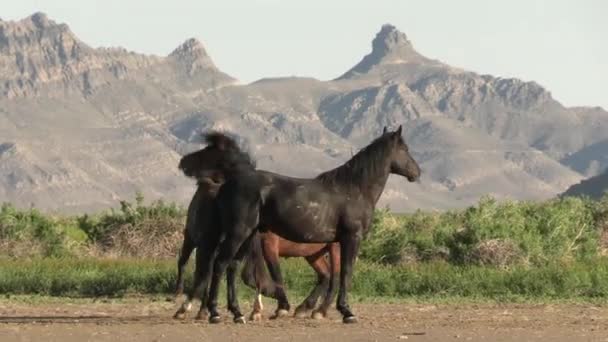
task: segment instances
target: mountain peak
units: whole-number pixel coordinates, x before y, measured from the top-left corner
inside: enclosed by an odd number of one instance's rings
[[[207,54],[202,43],[198,39],[194,38],[189,38],[172,52],[171,55],[196,54],[206,56]]]
[[[390,24],[384,24],[372,42],[372,54],[386,56],[392,54],[407,54],[412,52],[413,48],[405,33],[401,32],[394,26]]]
[[[56,23],[51,20],[50,21],[48,17],[45,13],[41,12],[37,12],[26,18],[26,20],[32,22],[37,28],[47,27],[55,24]]]
[[[372,52],[364,57],[358,64],[344,74],[338,79],[350,78],[358,75],[367,73],[374,68],[385,65],[416,63],[423,64],[429,60],[417,52],[405,34],[397,29],[394,25],[388,24],[384,24],[376,35],[372,42]]]
[[[189,38],[172,52],[169,56],[180,62],[185,64],[189,68],[189,72],[191,73],[199,69],[217,69],[215,65],[206,51],[202,43],[197,38]]]
[[[48,18],[46,14],[42,12],[37,12],[18,21],[0,21],[1,30],[0,31],[0,49],[8,47],[12,49],[17,47],[32,46],[46,39],[51,40],[58,39],[62,41],[68,40],[79,43],[77,38],[66,24],[62,23],[58,23]]]

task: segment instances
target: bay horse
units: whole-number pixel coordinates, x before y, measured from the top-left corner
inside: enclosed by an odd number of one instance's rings
[[[277,284],[271,279],[266,271],[266,259],[273,263],[278,263],[279,257],[304,257],[317,274],[317,283],[305,300],[296,309],[293,316],[302,317],[314,308],[320,295],[326,293],[331,276],[335,276],[339,270],[339,243],[301,244],[286,240],[271,232],[258,234],[254,239],[257,243],[256,247],[247,258],[241,274],[243,281],[250,287],[256,290],[256,295],[250,320],[261,320],[262,308],[262,295],[276,298],[276,286],[284,287],[283,283]],[[186,175],[197,180],[197,189],[188,207],[184,236],[177,264],[177,274],[175,296],[179,296],[183,293],[184,285],[184,270],[191,254],[206,231],[213,223],[214,200],[220,187],[224,180],[222,173],[218,171],[209,177],[198,177],[198,175],[189,173],[189,163],[196,162],[197,151],[183,157],[180,161],[180,167]],[[220,143],[224,146],[237,146],[236,142],[231,138],[221,134],[209,133],[204,138],[206,143],[211,145]],[[186,307],[177,313],[174,318],[183,318],[190,307],[189,301]],[[327,316],[327,308],[314,315],[315,319]],[[272,318],[280,317],[288,313],[283,310],[277,310]],[[323,301],[330,303],[336,292],[328,294],[331,297]],[[202,319],[204,313],[200,311],[196,319]],[[329,253],[330,265],[325,257]]]
[[[408,148],[402,137],[402,126],[396,130],[380,136],[342,165],[310,179],[294,178],[256,169],[244,163],[227,162],[226,150],[220,145],[208,149],[201,156],[204,161],[198,165],[198,172],[209,173],[221,169],[227,180],[219,190],[216,200],[219,228],[205,235],[198,254],[203,254],[197,263],[194,286],[191,297],[198,294],[211,281],[206,301],[210,323],[219,323],[221,318],[217,310],[217,301],[220,279],[226,272],[227,284],[228,309],[232,312],[235,322],[245,322],[236,297],[235,276],[238,265],[244,254],[250,248],[256,231],[270,231],[288,240],[301,243],[340,243],[340,279],[337,308],[342,314],[344,323],[354,323],[358,321],[348,305],[347,294],[352,279],[353,267],[361,241],[370,228],[374,209],[391,173],[406,177],[412,183],[420,178],[420,167],[410,155]],[[282,283],[282,277],[278,263],[268,263],[270,274],[275,282]],[[280,309],[289,310],[285,294],[281,287],[276,287]],[[331,280],[328,291],[332,291],[335,284]]]
[[[324,294],[323,306],[312,314],[312,318],[319,319],[327,316],[327,311],[335,295],[335,291],[328,292],[330,280],[336,278],[339,273],[339,243],[296,243],[285,239],[269,231],[263,233],[258,231],[253,239],[250,257],[245,258],[245,263],[241,275],[243,281],[252,288],[256,289],[256,294],[250,319],[256,321],[262,319],[262,295],[281,300],[277,296],[277,287],[284,288],[284,283],[275,281],[267,274],[267,265],[279,264],[279,257],[287,258],[294,257],[304,257],[309,264],[317,274],[317,282],[310,293],[294,311],[294,317],[305,317],[314,309],[319,297]],[[288,311],[281,308],[281,301],[278,307],[271,319],[287,315]],[[325,256],[329,253],[329,261]]]

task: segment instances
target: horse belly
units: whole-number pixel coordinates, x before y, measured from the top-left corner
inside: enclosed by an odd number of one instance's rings
[[[298,243],[284,239],[284,238],[279,237],[279,255],[282,257],[305,257],[317,254],[327,247],[327,243]]]
[[[270,213],[263,213],[262,218],[262,224],[274,233],[287,240],[299,243],[325,243],[337,241],[337,220],[332,211],[313,202],[306,205],[294,205],[281,208]]]

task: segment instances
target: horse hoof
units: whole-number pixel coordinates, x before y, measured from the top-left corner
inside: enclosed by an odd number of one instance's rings
[[[208,315],[207,313],[203,313],[199,312],[195,317],[195,320],[197,320],[201,321],[206,319]]]
[[[288,316],[289,314],[288,310],[283,309],[279,309],[275,312],[274,316],[271,317],[271,319],[276,319]]]
[[[214,324],[222,323],[221,322],[222,320],[220,316],[213,316],[209,317],[209,323]]]
[[[297,318],[306,318],[308,315],[308,310],[304,309],[299,309],[301,310],[296,309],[296,311],[294,313],[294,317]]]
[[[259,313],[252,313],[250,316],[250,320],[254,322],[257,322],[262,321],[262,314],[258,312]]]
[[[175,313],[173,317],[174,319],[181,320],[185,319],[185,312],[184,312],[179,311]]]
[[[237,324],[245,324],[246,322],[245,318],[242,316],[238,316],[240,317],[235,317],[234,319],[234,323]]]
[[[357,318],[354,316],[343,317],[343,323],[348,324],[353,324],[358,322]]]
[[[313,312],[311,318],[316,320],[320,320],[325,318],[325,316],[322,312],[318,311],[314,311],[316,312]]]

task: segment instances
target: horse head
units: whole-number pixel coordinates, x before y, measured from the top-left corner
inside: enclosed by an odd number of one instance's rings
[[[241,168],[255,168],[255,163],[249,154],[241,149],[235,139],[221,132],[214,131],[203,134],[203,141],[208,144],[204,148],[186,155],[182,157],[179,164],[179,168],[186,176],[200,180],[207,178],[211,178],[216,182],[223,182],[227,175]]]
[[[410,154],[409,149],[402,136],[402,127],[401,124],[395,132],[385,133],[383,134],[390,134],[389,138],[393,148],[392,148],[390,157],[391,159],[390,172],[396,174],[406,177],[411,182],[417,181],[420,177],[421,171],[418,164]]]

